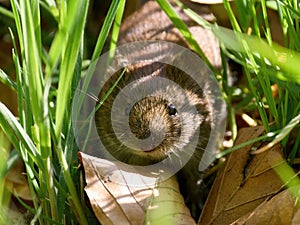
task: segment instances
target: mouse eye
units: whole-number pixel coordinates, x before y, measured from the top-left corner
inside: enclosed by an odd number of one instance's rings
[[[169,104],[171,105],[168,105],[168,114],[171,116],[173,116],[177,115],[177,111],[174,105],[173,104]]]

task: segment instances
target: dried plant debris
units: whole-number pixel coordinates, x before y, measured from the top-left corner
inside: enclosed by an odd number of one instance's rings
[[[122,164],[118,162],[114,162],[90,156],[84,153],[80,153],[85,174],[86,184],[85,190],[97,218],[102,225],[111,224],[173,224],[196,224],[190,214],[189,209],[185,206],[183,197],[181,196],[176,178],[174,176],[164,181],[160,181],[158,177],[151,177],[141,174],[136,171],[130,170]]]
[[[218,225],[230,224],[234,223],[241,224],[289,224],[284,221],[290,221],[295,211],[296,200],[291,196],[290,192],[283,191],[284,184],[275,171],[276,168],[286,163],[281,154],[281,147],[278,143],[270,150],[256,156],[251,155],[251,145],[242,148],[230,154],[222,168],[221,168],[210,193],[198,224],[203,224],[207,225],[211,224]],[[235,143],[236,145],[255,138],[261,135],[264,131],[263,127],[257,127],[255,128],[245,128],[240,130]],[[281,212],[284,205],[288,206],[285,213]],[[282,205],[278,205],[282,200]]]

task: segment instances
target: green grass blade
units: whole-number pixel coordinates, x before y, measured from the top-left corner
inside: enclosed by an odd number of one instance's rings
[[[61,137],[63,125],[65,123],[70,123],[69,118],[70,110],[67,109],[70,107],[71,94],[70,85],[76,75],[75,70],[78,57],[80,57],[80,51],[82,43],[83,34],[88,8],[89,0],[79,1],[72,0],[67,3],[63,1],[61,5],[61,19],[60,21],[61,25],[56,37],[55,38],[51,47],[49,56],[50,58],[52,68],[48,68],[47,76],[50,76],[52,70],[55,66],[61,56],[60,73],[57,94],[55,118],[55,137],[58,142],[58,146],[56,146],[56,152],[70,195],[69,200],[73,210],[80,224],[88,224],[87,220],[83,211],[81,203],[77,193],[76,188],[71,176],[68,163],[67,162],[62,148]]]
[[[14,17],[13,13],[9,10],[1,6],[0,7],[0,14],[1,14],[11,19],[14,19]]]
[[[23,128],[19,123],[15,117],[4,104],[0,102],[0,124],[3,130],[9,138],[13,138],[13,142],[14,145],[16,149],[19,149],[19,142],[16,140],[20,140],[21,142],[25,147],[28,153],[30,154],[37,164],[39,168],[44,169],[44,166],[41,155],[39,154],[37,149],[31,139]]]
[[[298,176],[294,171],[292,167],[290,167],[286,161],[282,161],[281,163],[277,165],[273,165],[273,168],[284,184],[288,189],[293,196],[297,199],[299,199],[300,198],[299,191],[300,180]],[[300,207],[300,205],[298,201],[297,202],[297,206]]]
[[[207,29],[211,29],[211,24],[206,20],[200,16],[199,15],[199,14],[188,8],[183,5],[185,4],[183,4],[179,1],[178,0],[174,0],[174,1],[183,11],[184,12],[192,19],[195,21],[197,21],[198,24],[203,27]]]
[[[60,139],[61,132],[64,121],[66,110],[69,106],[70,100],[70,90],[69,86],[72,81],[74,73],[75,65],[78,55],[80,47],[84,29],[88,7],[89,0],[77,1],[73,0],[68,2],[68,12],[66,16],[66,24],[62,28],[61,32],[65,33],[67,35],[68,39],[62,43],[66,46],[59,47],[63,49],[62,54],[61,68],[60,69],[59,85],[57,93],[57,103],[55,117],[56,126],[55,129],[55,133],[58,140]]]
[[[106,40],[109,33],[109,31],[116,16],[119,6],[121,3],[124,4],[125,0],[113,0],[111,4],[104,22],[99,35],[97,41],[92,57],[91,62],[93,62],[99,58]]]
[[[99,58],[106,40],[108,36],[109,32],[110,29],[112,25],[119,7],[120,2],[125,0],[113,0],[111,4],[99,35],[98,38],[92,57],[91,62],[87,71],[82,85],[81,92],[78,97],[78,101],[76,103],[78,109],[80,109],[83,102],[85,96],[88,91],[88,87],[91,80],[96,67],[98,58]],[[75,121],[77,120],[78,116],[79,110],[75,111],[77,112],[73,112],[73,117]]]
[[[34,20],[33,15],[34,8],[38,8],[39,7],[38,3],[30,5],[28,1],[20,1],[20,13],[22,29],[22,36],[24,43],[24,49],[26,68],[27,70],[29,90],[31,101],[33,116],[36,122],[39,123],[42,121],[43,115],[40,110],[40,108],[43,104],[42,99],[43,91],[42,82],[41,77],[42,79],[42,73],[40,57],[40,52],[39,45],[36,41],[41,39],[35,33],[41,33],[35,30],[36,26],[35,23],[38,22]]]
[[[124,1],[120,1],[117,12],[115,18],[111,34],[111,39],[109,48],[110,50],[110,58],[113,58],[115,49],[116,48],[119,34],[120,27],[124,11],[126,0],[122,0]]]
[[[122,78],[126,71],[126,68],[124,68],[121,73],[117,80],[115,82],[112,86],[103,97],[92,111],[88,118],[87,119],[88,122],[87,122],[81,126],[83,127],[78,131],[80,134],[81,130],[86,131],[86,127],[88,124],[88,131],[82,148],[84,149],[82,150],[86,149],[86,147],[89,141],[90,133],[91,135],[91,130],[93,123],[94,117],[97,110],[102,106],[105,101],[110,95]]]
[[[187,26],[180,18],[167,0],[157,0],[157,2],[167,15],[173,23],[174,25],[180,32],[189,44],[192,50],[193,50],[199,54],[203,60],[214,73],[215,74],[219,74],[219,72],[209,61],[198,44],[189,30]]]
[[[266,41],[257,37],[251,36],[245,34],[239,33],[230,29],[210,24],[204,20],[191,9],[184,8],[184,12],[197,23],[202,26],[213,31],[216,36],[224,45],[227,49],[236,51],[237,52],[246,53],[243,45],[241,45],[242,41],[246,42],[249,49],[249,51],[253,53],[258,53],[261,57],[267,59],[274,67],[278,66],[288,73],[285,74],[277,73],[277,78],[286,81],[292,81],[300,84],[300,74],[298,69],[295,65],[300,65],[300,53],[285,48],[274,43],[270,46]],[[236,20],[232,11],[229,14],[235,29],[240,32],[242,32]],[[224,3],[229,4],[228,1],[224,1]]]
[[[29,118],[25,119],[26,116],[24,115],[25,111],[25,105],[24,107],[25,101],[29,104],[28,99],[27,101],[24,97],[25,94],[23,90],[23,82],[25,82],[23,78],[22,77],[22,71],[19,60],[18,53],[14,50],[18,48],[17,47],[16,41],[13,33],[11,29],[9,27],[9,30],[14,48],[12,50],[12,57],[15,67],[16,75],[16,79],[17,85],[16,83],[17,91],[18,109],[19,117],[19,121],[23,128],[24,127],[28,134],[31,136],[31,133],[28,133],[30,131],[30,127],[32,123],[32,119],[31,116]],[[29,115],[31,115],[31,112],[30,108],[28,106],[27,113]]]
[[[271,47],[263,40],[259,38],[240,33],[238,34],[229,29],[221,27],[213,28],[213,31],[220,41],[221,40],[228,49],[243,53],[247,53],[243,46],[240,45],[241,41],[244,41],[247,45],[249,49],[248,52],[259,54],[262,59],[267,59],[275,68],[279,66],[283,70],[287,72],[283,75],[282,73],[276,73],[277,78],[286,81],[291,81],[300,84],[300,74],[298,69],[295,65],[300,65],[300,53],[287,49],[274,43]]]
[[[31,136],[43,160],[42,164],[44,169],[40,169],[38,177],[39,177],[41,184],[41,193],[49,198],[49,201],[45,201],[42,197],[41,202],[46,214],[50,216],[54,219],[57,219],[57,215],[55,191],[53,184],[52,168],[51,163],[51,156],[52,152],[51,145],[49,120],[48,113],[49,113],[48,106],[48,90],[45,86],[42,70],[42,50],[41,35],[40,12],[39,0],[30,2],[27,0],[25,1],[20,1],[19,9],[21,24],[21,29],[17,31],[22,38],[24,46],[23,71],[23,78],[19,79],[21,80],[25,78],[26,81],[24,87],[25,93],[29,93],[29,98],[27,98],[26,107],[27,109],[31,108],[32,115],[26,113],[28,117],[33,116],[33,124],[29,124],[26,126],[31,126]],[[32,166],[29,160],[26,164],[27,171],[28,173],[33,166]],[[27,154],[23,154],[23,158],[25,158]],[[48,208],[48,204],[50,204],[50,209]],[[35,160],[32,157],[31,160]]]
[[[236,32],[241,32],[241,29],[238,22],[235,17],[229,2],[228,0],[224,0],[224,8],[226,9],[228,17],[229,17],[229,21],[230,21],[233,28]]]
[[[300,131],[297,135],[296,140],[295,138],[295,143],[288,157],[290,166],[292,166],[299,150],[300,148]]]
[[[48,107],[47,92],[44,92],[44,83],[42,71],[41,54],[41,39],[40,22],[39,1],[35,1],[34,4],[30,4],[29,1],[20,1],[20,14],[22,26],[22,35],[24,42],[24,48],[25,60],[23,66],[24,71],[24,75],[28,78],[28,84],[27,89],[29,90],[31,110],[32,110],[34,121],[39,129],[36,136],[40,138],[38,141],[40,145],[41,149],[42,157],[45,158],[49,157],[51,154],[51,146],[49,124],[49,120],[47,119]]]
[[[226,155],[230,153],[246,146],[254,143],[260,141],[267,139],[274,136],[280,132],[281,131],[276,131],[274,132],[270,132],[266,134],[261,136],[248,141],[242,143],[234,146],[223,151],[217,154],[216,157],[218,159],[225,156]]]
[[[17,87],[17,84],[4,72],[1,68],[0,70],[0,82],[1,82],[6,85],[13,90],[16,91]]]
[[[45,2],[43,1],[40,2],[41,7],[48,11],[54,18],[58,23],[59,20],[59,9],[58,9],[56,4],[55,1],[50,0],[49,2],[49,0],[45,0]]]
[[[300,122],[300,113],[290,121],[280,132],[280,133],[275,136],[274,140],[269,143],[265,146],[261,148],[254,152],[256,154],[258,154],[267,150],[271,148],[276,144],[283,140],[284,138],[288,136],[292,129],[293,130]]]
[[[22,35],[21,21],[20,17],[19,10],[18,10],[20,7],[17,1],[15,0],[10,0],[11,5],[12,9],[12,10],[14,17],[16,28],[18,32],[18,39],[20,48],[20,52],[21,52],[23,58],[24,49],[24,45]],[[14,47],[16,47],[15,44],[14,42]]]

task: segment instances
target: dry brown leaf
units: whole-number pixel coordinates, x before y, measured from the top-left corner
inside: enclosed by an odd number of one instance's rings
[[[234,152],[229,155],[223,167],[221,168],[210,193],[198,224],[216,224],[230,224],[245,215],[251,212],[269,197],[272,196],[282,188],[284,185],[270,165],[280,164],[283,160],[281,156],[281,147],[278,145],[274,146],[270,151],[254,156],[250,155],[251,146],[249,145]],[[256,128],[245,128],[240,130],[235,143],[236,145],[255,138],[262,134],[264,131],[263,127],[258,127]]]
[[[184,204],[184,200],[179,192],[178,184],[174,176],[164,182],[159,182],[157,177],[151,177],[137,173],[137,171],[133,171],[118,162],[114,163],[110,161],[90,156],[80,152],[85,173],[86,181],[87,185],[85,190],[90,201],[95,215],[102,225],[113,224],[139,224],[195,224],[194,220],[191,218],[189,210]]]
[[[240,218],[235,224],[238,225],[243,225],[241,224],[248,225],[268,224],[277,225],[288,225],[292,224],[292,221],[296,219],[294,215],[298,209],[297,204],[297,199],[292,196],[290,190],[284,190],[273,197],[269,200],[267,200],[261,204],[252,212]],[[299,190],[300,186],[294,186],[293,189]]]
[[[291,222],[291,225],[300,225],[300,212],[299,207],[296,212],[294,214],[293,218]]]
[[[18,160],[15,164],[8,172],[5,178],[5,185],[8,190],[16,196],[23,199],[28,201],[32,201],[33,199],[28,183],[25,173],[25,170],[24,165],[22,160]]]

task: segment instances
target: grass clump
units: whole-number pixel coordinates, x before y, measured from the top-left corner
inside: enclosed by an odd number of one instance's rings
[[[32,196],[36,196],[32,212],[39,224],[88,224],[86,213],[87,208],[80,196],[79,175],[74,163],[78,166],[77,157],[77,148],[71,127],[71,108],[74,92],[82,75],[82,71],[87,68],[86,76],[83,85],[83,95],[91,79],[95,66],[94,62],[100,55],[115,18],[115,24],[112,34],[111,48],[115,47],[118,34],[118,25],[121,21],[125,0],[113,0],[111,4],[100,32],[90,60],[84,60],[85,27],[88,13],[89,0],[52,1],[48,0],[33,1],[25,0],[11,0],[11,11],[0,6],[0,13],[9,19],[13,19],[15,26],[9,31],[14,45],[12,54],[16,75],[16,80],[11,79],[4,71],[0,70],[0,81],[15,90],[18,96],[18,119],[13,115],[4,104],[0,102],[0,126],[25,164],[26,172]],[[219,39],[223,56],[227,56],[242,65],[246,83],[241,87],[228,85],[225,62],[223,71],[218,71],[209,64],[208,60],[204,59],[215,74],[220,83],[228,106],[229,124],[234,139],[238,128],[235,119],[236,112],[250,113],[257,110],[260,118],[253,118],[263,125],[268,133],[264,138],[269,138],[271,133],[273,142],[278,141],[282,144],[286,158],[292,164],[299,155],[300,134],[299,129],[300,95],[300,78],[298,67],[300,63],[299,47],[299,10],[296,1],[279,0],[275,1],[236,1],[237,14],[233,13],[231,5],[225,0],[224,5],[231,23],[233,30],[226,29],[206,22],[192,11],[184,7],[179,1],[174,1],[183,7],[185,12],[197,22],[208,29],[212,30]],[[179,20],[166,0],[157,0],[161,7],[169,15],[192,47],[200,55],[204,55],[201,50],[183,22]],[[274,43],[267,11],[271,9],[278,12],[283,38],[282,46]],[[48,18],[55,27],[55,32],[45,37],[41,25],[42,15],[41,11],[47,13]],[[0,166],[0,184],[5,174],[5,169]],[[3,197],[4,190],[0,190],[0,201],[8,203]],[[83,98],[79,98],[78,105],[79,109]],[[3,143],[0,135],[0,152]],[[0,216],[0,222],[6,218]],[[9,155],[5,155],[5,159],[9,159]],[[276,96],[273,92],[276,87]]]
[[[32,222],[37,221],[41,224],[89,224],[86,215],[86,208],[79,190],[79,174],[76,167],[71,165],[78,165],[77,158],[77,148],[71,127],[71,106],[73,94],[77,86],[82,73],[84,41],[85,37],[85,26],[88,12],[89,0],[75,1],[47,1],[11,0],[11,11],[1,7],[0,13],[14,20],[15,26],[10,32],[14,46],[12,53],[16,74],[16,81],[12,80],[5,72],[1,70],[1,81],[17,92],[18,96],[18,119],[13,115],[4,104],[0,102],[0,126],[7,136],[20,157],[24,162],[29,185],[32,193],[34,207],[31,212],[36,216]],[[96,60],[101,52],[119,5],[123,1],[113,0],[97,42],[92,59]],[[49,22],[56,28],[54,35],[44,34],[42,28],[42,13],[47,14]],[[84,65],[89,65],[89,61],[85,61]],[[45,47],[44,43],[49,43]]]
[[[295,2],[285,1],[267,1],[263,0],[257,1],[237,1],[232,4],[227,0],[224,1],[224,9],[227,14],[232,29],[225,28],[217,25],[208,23],[193,11],[187,8],[177,0],[175,0],[176,4],[180,6],[188,16],[195,20],[200,25],[211,30],[220,41],[222,54],[243,66],[243,75],[246,79],[246,84],[238,84],[230,87],[227,82],[228,78],[226,63],[223,64],[223,71],[212,70],[219,81],[220,81],[228,108],[228,120],[234,139],[237,132],[237,125],[235,119],[236,113],[252,113],[258,111],[259,117],[253,118],[258,124],[262,124],[268,133],[268,137],[279,137],[287,158],[292,162],[299,148],[300,134],[297,134],[294,140],[290,141],[290,135],[296,133],[299,128],[300,98],[300,74],[298,68],[300,61],[300,55],[298,51],[299,35],[297,35],[299,28],[297,21],[299,17],[299,11]],[[278,17],[279,24],[276,24],[277,29],[283,33],[272,32],[269,20],[277,21],[273,14],[269,19],[272,10],[275,10]],[[170,11],[169,7],[163,7],[168,2],[164,0],[157,0],[166,12]],[[279,44],[273,41],[274,35],[276,40],[281,40],[281,35],[284,41]],[[291,152],[289,149],[291,141],[294,144]],[[184,31],[184,27],[174,24]],[[279,133],[282,135],[274,135]]]

